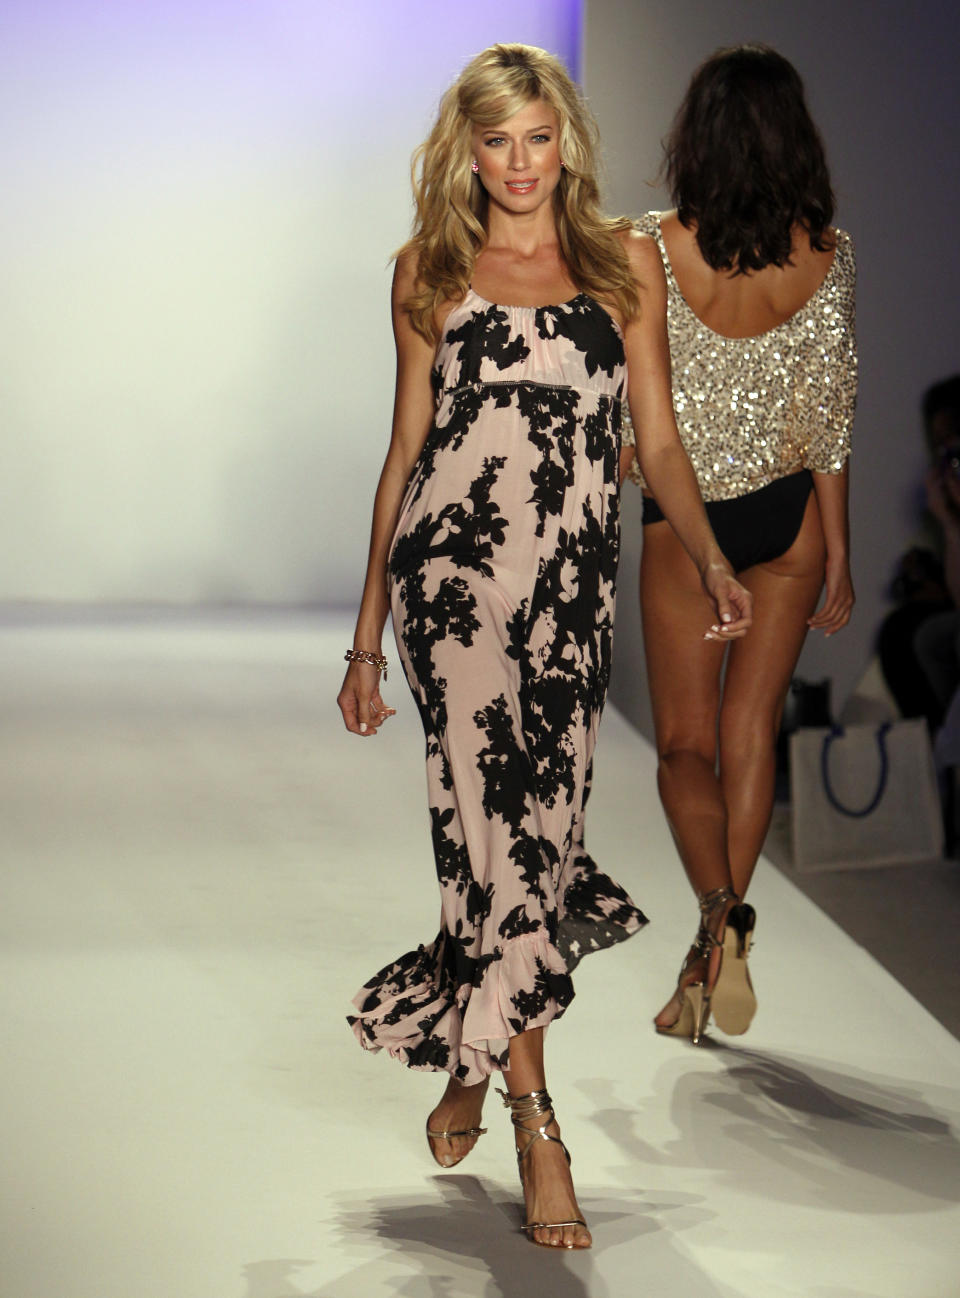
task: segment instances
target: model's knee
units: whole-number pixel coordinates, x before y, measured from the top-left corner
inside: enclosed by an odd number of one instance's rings
[[[692,831],[699,834],[707,820],[715,826],[725,820],[726,815],[716,764],[714,746],[688,744],[675,746],[661,753],[657,775],[658,791],[673,833],[680,840],[686,840]]]
[[[716,761],[716,745],[712,740],[691,738],[689,737],[658,746],[659,769],[662,775],[681,774],[691,767],[708,766],[712,771]]]

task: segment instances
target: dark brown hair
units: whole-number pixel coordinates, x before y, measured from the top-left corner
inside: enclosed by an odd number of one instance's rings
[[[921,405],[925,434],[929,449],[933,453],[938,452],[937,441],[934,437],[933,422],[936,417],[946,412],[949,418],[952,439],[960,438],[960,374],[956,374],[931,386],[924,392]]]
[[[823,251],[832,247],[828,232],[835,206],[822,141],[807,108],[802,81],[792,65],[772,48],[758,44],[719,49],[696,70],[666,141],[663,171],[681,222],[688,227],[696,223],[699,249],[710,268],[740,272],[787,264],[790,256],[792,227],[799,223],[809,234],[811,247]]]

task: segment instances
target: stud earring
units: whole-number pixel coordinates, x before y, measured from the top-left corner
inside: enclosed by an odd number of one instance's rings
[[[479,166],[478,162],[474,159],[471,164],[471,171],[476,175],[479,171]]]

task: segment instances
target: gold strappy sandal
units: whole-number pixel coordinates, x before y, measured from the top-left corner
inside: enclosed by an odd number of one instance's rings
[[[468,1129],[435,1131],[430,1129],[428,1123],[426,1129],[426,1135],[431,1153],[437,1165],[446,1169],[457,1166],[473,1148],[452,1163],[444,1163],[440,1161],[431,1142],[435,1140],[450,1140],[455,1137],[479,1137],[487,1133],[488,1128],[478,1127],[472,1127]]]
[[[722,973],[722,965],[712,990],[708,987],[710,958],[715,947],[725,952],[725,941],[714,934],[711,925],[716,915],[731,902],[735,909],[739,903],[737,895],[728,887],[720,887],[699,897],[700,924],[692,946],[685,957],[677,982],[677,993],[681,1000],[681,1011],[676,1021],[669,1025],[654,1024],[658,1034],[690,1038],[694,1045],[699,1044],[708,1024],[713,998]],[[684,985],[684,978],[700,960],[706,962],[706,974],[702,980]]]
[[[546,1129],[555,1119],[551,1098],[546,1090],[539,1090],[512,1098],[507,1092],[498,1089],[498,1094],[502,1097],[504,1106],[511,1110],[511,1121],[515,1129],[529,1137],[525,1145],[517,1150],[518,1168],[522,1187],[524,1162],[533,1145],[540,1140],[557,1143],[561,1146],[569,1166],[572,1161],[567,1147],[558,1136],[549,1135]],[[593,1244],[547,1245],[533,1238],[533,1232],[540,1229],[558,1229],[570,1226],[580,1226],[588,1230],[586,1223],[581,1217],[558,1222],[526,1222],[519,1228],[534,1243],[544,1247],[565,1247],[569,1249],[589,1249]],[[540,1126],[532,1130],[523,1124],[531,1119],[545,1119]]]

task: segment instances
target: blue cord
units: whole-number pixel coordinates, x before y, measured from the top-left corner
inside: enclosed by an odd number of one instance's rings
[[[879,804],[885,792],[889,773],[889,762],[886,744],[886,736],[893,723],[885,722],[878,727],[876,739],[880,757],[880,773],[876,792],[867,805],[860,809],[851,809],[839,801],[831,785],[829,771],[829,753],[834,740],[844,736],[843,726],[834,726],[824,738],[821,754],[821,770],[824,789],[831,805],[838,813],[853,818],[863,818],[871,814]]]

